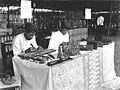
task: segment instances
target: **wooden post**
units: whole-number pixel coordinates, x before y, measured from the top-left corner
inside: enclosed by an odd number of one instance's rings
[[[9,22],[9,5],[6,7],[8,8],[7,15],[7,28],[9,28],[10,27]]]
[[[111,24],[112,12],[112,0],[111,2],[111,6],[110,17],[109,26],[108,31],[108,35],[110,35]]]

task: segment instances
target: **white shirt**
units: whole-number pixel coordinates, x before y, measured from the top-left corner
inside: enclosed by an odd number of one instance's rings
[[[31,47],[31,43],[35,48],[38,48],[38,44],[37,46],[35,36],[30,40],[27,40],[24,35],[24,33],[20,34],[18,34],[13,40],[13,44],[12,49],[13,47],[13,53],[14,55],[18,55],[26,50]]]
[[[48,48],[51,49],[56,49],[57,50],[58,49],[60,44],[64,42],[68,42],[69,40],[69,34],[67,33],[64,35],[59,31],[55,32],[53,32],[50,39]]]

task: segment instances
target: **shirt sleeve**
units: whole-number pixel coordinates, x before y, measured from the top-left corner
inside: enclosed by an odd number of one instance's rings
[[[69,34],[67,32],[67,42],[69,42],[69,38],[70,40],[69,35]]]
[[[19,55],[21,52],[20,45],[20,41],[19,37],[14,37],[12,44],[13,52],[14,55]]]
[[[36,42],[36,37],[34,36],[32,40],[33,40],[32,43],[32,44],[37,50],[38,46]]]
[[[52,33],[49,43],[48,48],[51,49],[58,49],[58,45],[57,45],[59,40],[57,41],[56,42],[57,38],[58,37],[54,34],[56,33]]]

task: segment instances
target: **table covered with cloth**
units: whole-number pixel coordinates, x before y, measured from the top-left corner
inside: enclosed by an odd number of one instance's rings
[[[85,54],[79,55],[75,57],[71,60],[66,61],[56,65],[50,66],[45,65],[47,64],[40,64],[21,59],[20,57],[16,56],[13,57],[13,63],[15,75],[19,76],[21,79],[21,89],[24,90],[97,90],[97,88],[101,85],[102,81],[102,77],[101,79],[102,73],[102,50],[96,50],[92,51],[87,51]]]
[[[103,61],[103,78],[104,82],[110,81],[111,80],[115,78],[116,76],[115,70],[114,67],[114,49],[115,43],[113,42],[108,45],[105,45],[102,47],[97,48],[102,50],[102,51],[103,56],[102,54]]]
[[[120,78],[116,76],[116,74],[114,68],[114,42],[113,42],[108,45],[104,45],[103,47],[99,47],[97,50],[89,51],[83,51],[86,53],[77,56],[72,59],[74,60],[69,60],[62,63],[51,66],[47,66],[46,64],[39,64],[25,60],[21,59],[20,57],[16,56],[13,57],[13,63],[15,75],[19,76],[21,79],[21,89],[24,90],[117,90],[116,87],[117,89],[120,85]],[[114,88],[114,89],[112,89],[110,88]],[[105,89],[108,88],[109,88],[109,89]]]
[[[102,46],[104,47],[99,47],[98,50],[102,50],[102,60],[103,58],[102,63],[103,63],[102,66],[103,67],[102,70],[103,68],[102,72],[103,70],[102,74],[103,72],[102,78],[103,78],[101,86],[102,87],[98,90],[119,90],[120,88],[120,77],[116,76],[115,68],[114,61],[114,54],[115,46],[115,42],[113,42],[107,45]]]

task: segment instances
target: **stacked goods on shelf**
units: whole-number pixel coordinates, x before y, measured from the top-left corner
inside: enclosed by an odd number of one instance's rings
[[[70,41],[76,41],[82,39],[82,38],[87,39],[88,35],[88,28],[77,28],[75,29],[70,29],[68,32],[70,36]]]
[[[14,33],[14,35],[16,35],[16,32],[18,34],[18,32],[20,32],[19,28],[15,28],[21,25],[21,24],[24,24],[24,20],[20,18],[20,15],[18,14],[18,12],[15,13],[15,12],[11,12],[9,13],[9,23],[8,23],[8,16],[6,12],[0,13],[0,28],[3,29],[7,30],[8,33],[8,29],[7,28],[9,28],[12,29],[12,33]],[[10,33],[11,34],[11,32]],[[8,25],[9,24],[9,25]],[[10,30],[9,30],[10,31]],[[6,32],[6,31],[5,32]]]
[[[13,40],[13,36],[11,35],[1,35],[0,38],[0,43],[9,42],[11,42]]]
[[[64,20],[65,20],[66,23],[66,20],[68,25],[69,23],[68,28],[75,28],[86,27],[86,22],[84,18],[83,12],[81,11],[75,11],[77,12],[73,11],[71,12],[61,12],[63,13],[55,12],[48,12],[38,13],[40,12],[36,13],[36,16],[35,14],[34,19],[36,19],[35,23],[36,23],[39,29],[44,29],[44,32],[46,29],[48,33],[49,29],[50,31],[52,30],[55,31],[52,29],[58,29],[59,20],[60,22],[62,18]]]
[[[84,18],[83,12],[81,11],[71,11],[73,12],[68,12],[67,15],[68,22],[69,22],[71,27],[69,28],[77,28],[82,27],[86,27],[86,22]]]
[[[17,13],[10,13],[9,16],[9,21],[10,27],[8,28],[11,28],[15,25],[13,24],[20,23],[24,23],[24,20],[19,17],[21,16]],[[8,18],[7,13],[0,13],[0,23],[3,24],[1,23],[6,24],[7,24],[7,20]],[[7,28],[7,26],[7,25],[3,27],[6,28]],[[2,27],[4,26],[0,26],[1,27]]]
[[[3,13],[1,14],[0,15],[0,28],[2,29],[6,29],[7,27],[7,14]]]

